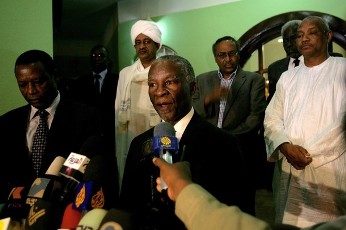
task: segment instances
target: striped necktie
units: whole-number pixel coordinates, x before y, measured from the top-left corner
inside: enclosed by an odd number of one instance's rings
[[[47,116],[50,114],[45,110],[39,110],[35,113],[40,117],[39,124],[33,138],[32,153],[31,153],[33,165],[37,175],[38,177],[40,169],[42,160],[46,145],[46,141],[49,128],[48,127],[47,120]]]

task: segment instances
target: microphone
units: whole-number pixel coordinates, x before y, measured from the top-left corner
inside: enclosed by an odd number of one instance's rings
[[[57,213],[57,207],[56,203],[48,201],[42,199],[38,199],[31,207],[28,214],[27,219],[25,223],[25,229],[28,230],[37,230],[54,229],[58,229],[58,225],[59,221],[60,213]]]
[[[157,125],[154,128],[153,147],[152,145],[153,151],[155,156],[163,159],[167,162],[171,164],[173,163],[172,155],[178,153],[179,147],[178,141],[176,137],[175,136],[175,130],[173,126],[169,123],[167,122],[162,122]],[[164,182],[161,177],[161,186],[162,190],[166,190],[167,186],[165,182]]]
[[[98,209],[93,209],[85,214],[80,221],[76,229],[99,229],[100,224],[103,219],[107,213],[107,211],[106,209],[102,209],[96,208]]]
[[[110,229],[120,230],[124,229],[125,230],[131,230],[135,229],[135,225],[133,217],[133,214],[113,208],[107,212],[107,213],[101,222],[100,226],[100,230],[112,230]]]
[[[53,161],[46,172],[45,176],[43,177],[36,178],[32,184],[26,198],[26,204],[29,204],[31,206],[39,199],[43,199],[49,201],[57,202],[60,196],[61,191],[63,186],[62,181],[59,175],[59,170],[61,169],[62,165],[65,160],[66,159],[58,155]]]
[[[14,187],[11,191],[6,202],[3,207],[0,214],[0,218],[3,218],[10,217],[12,220],[22,222],[26,217],[28,213],[30,207],[26,202],[26,198],[30,187],[31,186],[27,185],[26,186],[22,186]]]
[[[111,194],[105,194],[105,188],[104,190],[105,182],[105,178],[107,177],[106,168],[107,162],[105,158],[99,155],[95,155],[90,161],[86,168],[83,178],[83,182],[80,182],[77,188],[76,193],[75,199],[73,203],[73,208],[77,209],[84,212],[92,209],[99,208],[103,208],[107,209],[110,205],[107,198],[110,198]]]
[[[6,218],[0,219],[0,229],[3,230],[12,229],[10,228],[9,227],[10,223],[11,219],[12,218],[8,217]]]
[[[57,156],[53,161],[43,177],[36,178],[32,184],[30,189],[27,195],[26,203],[31,206],[27,215],[27,219],[25,225],[27,229],[32,229],[36,230],[40,229],[57,228],[60,223],[62,212],[63,205],[59,202],[62,190],[64,184],[59,172],[65,160],[62,156]]]
[[[80,220],[81,220],[82,216],[82,215],[81,211],[77,210],[72,207],[72,203],[70,203],[65,209],[61,224],[60,228],[63,229],[76,229]]]
[[[74,199],[74,194],[79,183],[83,180],[83,176],[85,172],[87,166],[90,161],[90,158],[94,156],[101,147],[102,145],[102,138],[99,136],[91,136],[85,141],[78,154],[73,152],[72,151],[64,163],[60,171],[59,170],[60,175],[61,175],[67,179],[67,183],[66,184],[63,192],[60,198],[61,201],[70,200],[69,203]]]

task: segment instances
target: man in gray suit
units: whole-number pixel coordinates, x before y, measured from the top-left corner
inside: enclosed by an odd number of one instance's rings
[[[280,77],[283,72],[291,68],[298,66],[301,62],[303,58],[297,49],[295,42],[296,40],[297,29],[301,22],[301,20],[291,20],[284,24],[281,30],[281,34],[283,41],[283,47],[286,53],[286,57],[282,59],[278,60],[274,62],[268,66],[269,93],[268,100],[267,98],[268,104],[275,93],[276,88],[276,84]]]
[[[255,174],[253,175],[259,175],[258,171],[266,162],[263,136],[258,134],[261,128],[262,128],[266,106],[265,91],[265,81],[263,77],[256,73],[243,70],[238,64],[240,59],[238,42],[232,36],[225,36],[220,38],[213,44],[212,49],[214,57],[219,69],[202,74],[196,77],[197,88],[193,98],[193,105],[196,111],[203,117],[211,123],[238,137],[243,148],[243,151],[250,168]],[[259,178],[254,177],[254,181],[249,183],[255,183],[255,180],[260,182]],[[260,160],[264,164],[258,164]]]

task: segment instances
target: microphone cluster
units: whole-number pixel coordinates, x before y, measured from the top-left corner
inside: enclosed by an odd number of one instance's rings
[[[108,201],[109,196],[104,194],[104,178],[107,178],[105,166],[107,161],[103,156],[95,154],[101,143],[100,137],[90,137],[82,147],[79,153],[71,152],[67,159],[60,156],[56,157],[46,172],[44,176],[36,178],[32,183],[18,187],[13,188],[9,195],[7,202],[0,207],[0,223],[8,223],[9,217],[11,221],[19,222],[22,229],[31,230],[46,229],[58,229],[62,228],[73,229],[85,229],[84,227],[78,228],[78,226],[86,226],[89,224],[85,216],[94,216],[93,219],[97,220],[102,219],[109,212],[108,216],[115,212],[107,211],[110,207]]]

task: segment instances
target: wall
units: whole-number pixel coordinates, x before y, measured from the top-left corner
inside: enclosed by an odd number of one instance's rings
[[[158,23],[163,32],[163,43],[171,47],[176,50],[178,54],[188,59],[194,67],[196,75],[197,74],[217,68],[211,52],[211,45],[216,39],[225,35],[229,35],[238,38],[253,26],[258,23],[270,17],[283,13],[293,11],[302,11],[307,10],[327,13],[346,20],[346,4],[341,4],[341,0],[292,0],[288,1],[284,0],[241,0],[205,8],[197,9],[179,13],[174,13],[163,16],[157,16],[161,12],[157,12],[156,16],[148,15],[153,20]],[[119,67],[120,69],[132,63],[132,59],[135,54],[134,49],[130,41],[130,28],[136,20],[131,20],[119,24],[119,33],[118,37],[119,41]],[[123,11],[120,4],[118,11]],[[141,7],[139,3],[137,7]]]
[[[1,57],[0,66],[0,115],[16,107],[26,104],[17,86],[14,74],[14,66],[16,58],[25,51],[32,49],[41,49],[52,55],[53,47],[52,14],[52,5],[51,1],[43,0],[28,1],[22,0],[1,0],[0,7],[0,53]]]

